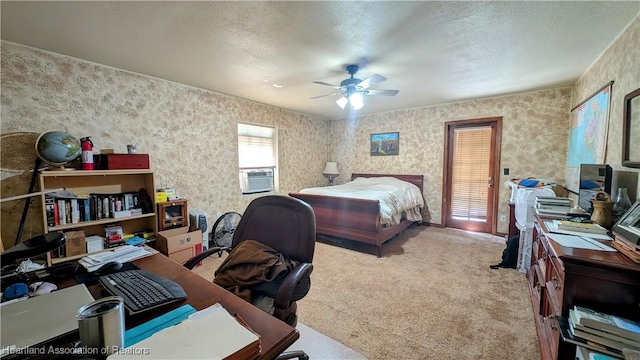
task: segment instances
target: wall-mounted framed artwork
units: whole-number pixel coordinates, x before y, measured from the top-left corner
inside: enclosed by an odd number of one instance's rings
[[[399,155],[399,132],[392,132],[388,133],[371,134],[371,139],[370,156],[378,156]]]

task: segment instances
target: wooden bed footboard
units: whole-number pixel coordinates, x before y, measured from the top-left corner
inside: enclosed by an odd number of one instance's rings
[[[411,225],[412,221],[404,220],[399,224],[385,227],[381,225],[380,216],[380,205],[378,200],[372,200],[297,193],[292,192],[288,195],[306,202],[313,208],[316,218],[316,233],[343,238],[373,245],[377,247],[377,256],[381,258],[381,246],[386,241]],[[423,175],[395,175],[373,174],[353,174],[352,179],[359,177],[372,177],[389,176],[413,183],[419,187],[422,193]]]

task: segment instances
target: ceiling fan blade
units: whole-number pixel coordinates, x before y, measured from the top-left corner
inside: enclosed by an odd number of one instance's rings
[[[332,87],[338,89],[342,88],[341,87],[337,85],[331,84],[325,82],[319,81],[313,81],[313,83],[326,86]]]
[[[383,81],[387,80],[387,78],[381,75],[377,74],[373,74],[373,75],[363,80],[355,86],[357,87],[355,88],[362,89],[366,89],[372,85],[383,82]]]
[[[339,95],[342,93],[332,93],[334,94],[330,94],[322,95],[309,98],[311,99],[315,99],[325,97],[337,95]]]
[[[374,89],[370,89],[363,92],[367,95],[375,95],[390,96],[394,96],[398,94],[399,92],[399,90],[384,90]]]

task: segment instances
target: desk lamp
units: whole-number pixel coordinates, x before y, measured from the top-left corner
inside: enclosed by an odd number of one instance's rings
[[[323,173],[324,176],[329,179],[329,181],[328,185],[330,186],[334,185],[335,181],[335,180],[339,175],[339,173],[336,162],[327,162],[324,170]]]

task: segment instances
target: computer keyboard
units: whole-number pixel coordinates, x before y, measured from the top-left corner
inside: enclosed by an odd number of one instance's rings
[[[144,270],[128,270],[105,275],[99,277],[100,282],[108,292],[116,296],[121,296],[124,300],[124,304],[131,314],[142,312],[156,307],[178,301],[186,298],[186,294],[180,285],[168,279]]]

